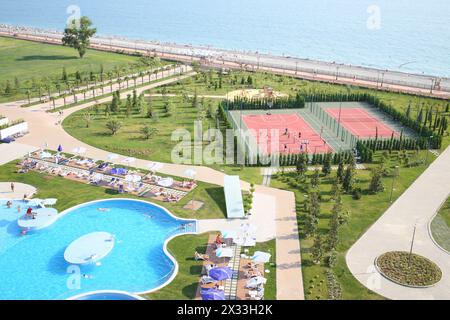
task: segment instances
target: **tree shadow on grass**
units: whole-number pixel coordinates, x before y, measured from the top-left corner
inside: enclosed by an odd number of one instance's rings
[[[71,60],[78,59],[78,57],[74,56],[51,55],[50,55],[27,55],[29,56],[24,56],[20,58],[16,59],[16,61],[37,61],[39,60],[44,61],[63,60]]]
[[[183,296],[189,299],[193,299],[195,298],[198,286],[198,283],[196,282],[191,284],[190,284],[182,288],[182,292]]]
[[[211,198],[215,201],[225,217],[226,217],[226,206],[225,201],[224,192],[223,188],[219,187],[212,187],[208,188],[205,188],[205,190]]]

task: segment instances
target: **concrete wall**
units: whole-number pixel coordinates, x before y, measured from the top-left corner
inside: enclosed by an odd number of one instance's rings
[[[24,122],[17,124],[7,128],[0,130],[0,139],[4,139],[7,137],[20,133],[24,133],[28,132],[28,124],[27,122]]]

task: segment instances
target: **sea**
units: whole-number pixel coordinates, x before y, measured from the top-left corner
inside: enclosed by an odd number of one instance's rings
[[[282,55],[430,75],[450,77],[450,0],[123,0],[0,0],[0,23],[62,31],[69,20],[80,15],[90,16],[100,35],[115,35],[134,39],[208,46],[219,48]]]

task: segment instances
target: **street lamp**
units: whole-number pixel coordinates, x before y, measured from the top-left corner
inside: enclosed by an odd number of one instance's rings
[[[395,180],[398,174],[399,166],[397,166],[399,165],[395,166],[394,174],[393,174],[391,190],[390,195],[390,202],[392,202],[393,193]]]

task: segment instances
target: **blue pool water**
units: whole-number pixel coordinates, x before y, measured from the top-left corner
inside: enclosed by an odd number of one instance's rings
[[[164,253],[163,244],[167,238],[185,231],[179,226],[192,222],[173,218],[161,208],[145,202],[119,199],[90,203],[72,209],[49,228],[22,236],[16,222],[18,215],[16,208],[20,204],[23,212],[27,209],[26,204],[20,201],[14,201],[12,210],[5,207],[6,201],[0,200],[0,299],[65,299],[77,295],[98,290],[116,290],[135,293],[147,291],[161,286],[173,275],[175,266],[171,259]],[[105,231],[115,235],[115,246],[109,255],[101,261],[100,265],[81,266],[79,271],[64,260],[63,254],[69,244],[83,235],[98,231]],[[109,208],[108,212],[100,212],[98,208]]]
[[[220,1],[216,0],[131,0],[125,1],[93,0],[0,0],[0,23],[62,30],[69,16],[66,10],[71,5],[78,5],[82,14],[91,17],[100,34],[125,36],[129,38],[177,42],[185,44],[210,45],[221,48],[259,51],[301,57],[417,73],[450,76],[450,4],[448,0],[239,0]],[[369,28],[374,4],[379,10],[380,28]]]

